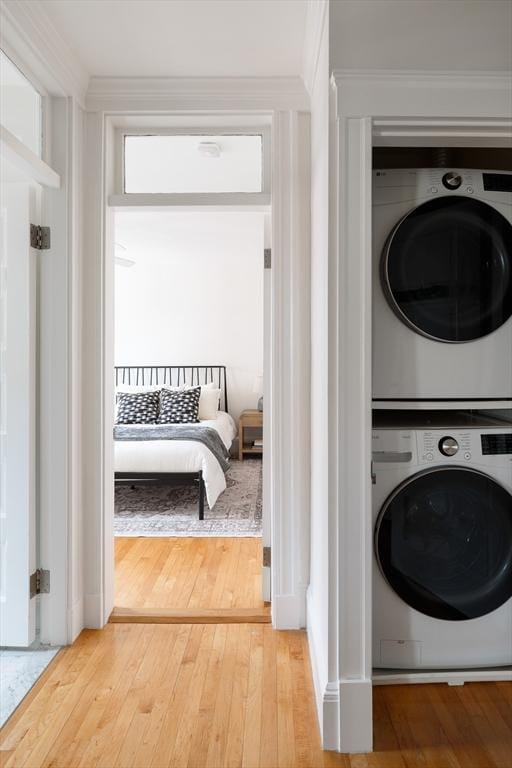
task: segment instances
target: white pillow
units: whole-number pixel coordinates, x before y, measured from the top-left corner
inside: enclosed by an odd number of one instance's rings
[[[209,382],[206,384],[201,385],[201,392],[199,404],[199,410],[198,417],[200,421],[216,419],[219,408],[221,393],[221,389],[217,388],[214,382]],[[185,384],[184,388],[188,389],[195,385]]]
[[[219,405],[221,393],[221,390],[216,388],[210,387],[207,385],[201,387],[201,391],[199,403],[199,410],[198,417],[200,421],[207,420],[216,419],[219,409]]]

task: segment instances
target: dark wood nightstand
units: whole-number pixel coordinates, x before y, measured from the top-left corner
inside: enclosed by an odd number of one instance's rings
[[[239,417],[239,460],[242,461],[245,455],[254,454],[262,455],[263,451],[261,446],[244,445],[244,432],[245,428],[263,428],[263,412],[256,410],[244,410]]]

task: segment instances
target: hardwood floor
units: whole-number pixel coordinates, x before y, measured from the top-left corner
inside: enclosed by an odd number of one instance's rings
[[[119,538],[115,538],[116,608],[112,618],[117,621],[129,621],[134,612],[146,615],[149,622],[157,611],[161,620],[167,615],[170,621],[192,621],[192,615],[211,622],[214,612],[224,611],[226,619],[234,620],[237,614],[241,621],[269,621],[269,610],[261,599],[261,576],[262,544],[260,538]]]
[[[436,685],[375,687],[374,692],[375,750],[372,754],[349,756],[321,751],[311,681],[305,632],[275,632],[269,625],[146,625],[112,624],[102,631],[84,631],[73,646],[62,651],[0,733],[1,767],[51,768],[220,768],[224,766],[318,768],[338,766],[356,768],[510,768],[512,752],[512,683],[470,684],[460,688]]]

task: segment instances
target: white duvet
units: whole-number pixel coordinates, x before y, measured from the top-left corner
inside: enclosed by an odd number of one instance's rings
[[[115,440],[114,445],[115,472],[177,472],[181,473],[202,471],[208,505],[211,510],[219,497],[226,487],[225,475],[214,455],[204,444],[194,441],[169,440],[125,441]],[[219,411],[216,419],[200,421],[202,426],[214,428],[219,434],[228,451],[236,434],[235,422],[229,414]]]

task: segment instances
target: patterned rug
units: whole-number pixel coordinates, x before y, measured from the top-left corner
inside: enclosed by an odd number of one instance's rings
[[[198,537],[209,536],[242,537],[261,536],[262,500],[262,460],[257,458],[251,458],[243,461],[233,460],[226,474],[227,488],[219,497],[212,511],[205,502],[205,521],[198,521],[197,488],[190,486],[176,488],[158,484],[139,485],[133,489],[127,485],[116,486],[115,501],[114,532],[116,536],[149,536]]]

